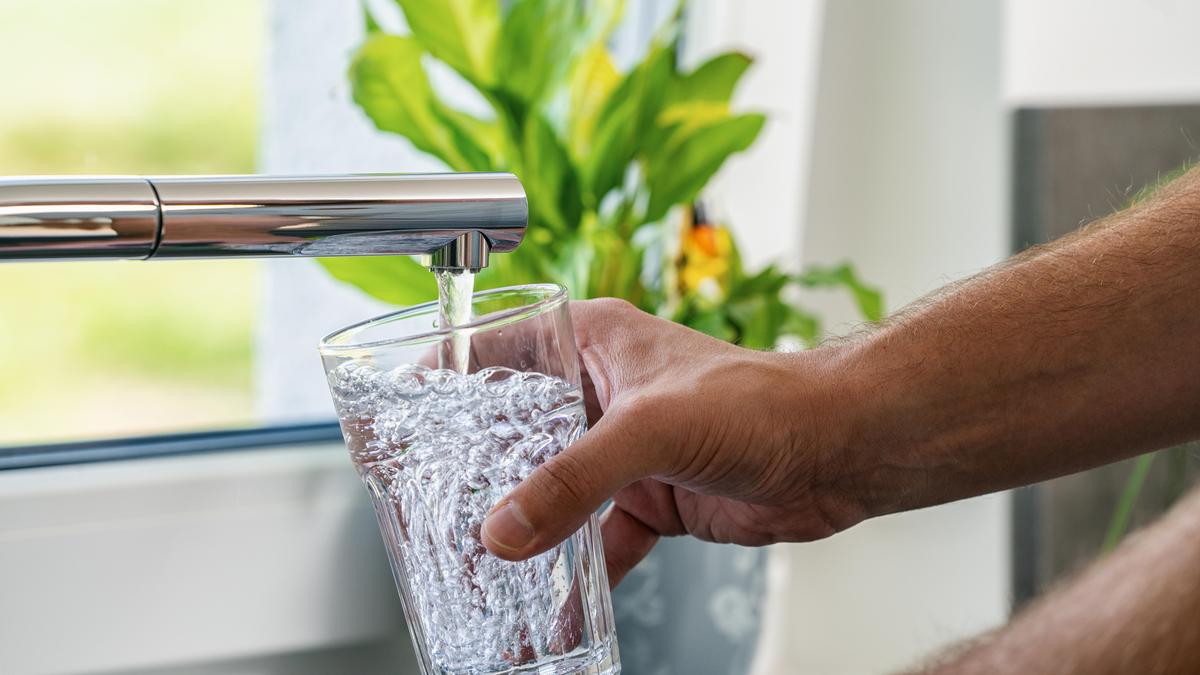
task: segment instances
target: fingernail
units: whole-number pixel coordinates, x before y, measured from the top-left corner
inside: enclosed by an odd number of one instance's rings
[[[517,551],[525,547],[534,538],[534,528],[515,503],[509,502],[493,512],[485,519],[482,529],[485,537],[498,547],[510,551]]]

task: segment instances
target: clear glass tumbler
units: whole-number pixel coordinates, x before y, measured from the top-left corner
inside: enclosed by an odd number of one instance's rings
[[[586,428],[578,362],[565,289],[556,285],[532,285],[475,293],[470,322],[453,328],[439,327],[437,303],[419,305],[345,328],[321,340],[320,350],[348,451],[371,496],[424,675],[517,673],[610,675],[621,672],[602,548],[596,516],[564,543],[526,562],[506,562],[489,554],[480,543],[480,527],[489,509],[539,465],[578,439]],[[437,367],[446,352],[458,349],[469,338],[470,358],[465,374]]]

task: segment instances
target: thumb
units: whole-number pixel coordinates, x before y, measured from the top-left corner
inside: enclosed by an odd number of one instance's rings
[[[481,536],[484,546],[496,556],[509,560],[522,560],[552,548],[575,532],[607,499],[624,486],[658,472],[662,461],[655,444],[645,433],[633,433],[630,416],[614,409],[609,411],[594,428],[585,433],[581,439],[543,464],[492,509],[482,527]]]

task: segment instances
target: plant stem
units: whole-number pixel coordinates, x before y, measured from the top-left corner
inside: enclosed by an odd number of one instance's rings
[[[1114,550],[1126,533],[1131,519],[1133,510],[1155,457],[1155,453],[1149,453],[1139,457],[1136,462],[1132,473],[1127,481],[1122,494],[1112,518],[1103,545],[1103,551],[1108,552]]]
[[[1193,446],[1190,444],[1169,449],[1168,482],[1166,492],[1167,506],[1173,504],[1184,495],[1187,487],[1187,478],[1188,454]]]

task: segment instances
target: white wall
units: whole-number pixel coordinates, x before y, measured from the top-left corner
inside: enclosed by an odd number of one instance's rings
[[[844,0],[830,4],[826,26],[804,247],[804,260],[818,263],[848,258],[872,281],[884,287],[888,307],[896,308],[952,279],[960,278],[1007,255],[1008,249],[1008,136],[1006,112],[1001,100],[1000,0]]]
[[[821,56],[803,220],[800,224],[803,261],[822,263],[851,260],[866,278],[884,288],[888,306],[894,309],[948,281],[970,273],[1006,256],[1008,236],[1007,124],[1001,100],[1000,0],[838,0],[825,4]],[[1008,496],[998,495],[871,521],[821,543],[777,547],[774,553],[772,621],[759,673],[886,673],[914,662],[940,647],[998,625],[1007,618],[1009,593]],[[846,329],[855,315],[846,301],[813,295],[807,299]]]
[[[1007,0],[1005,7],[1005,94],[1010,104],[1028,106],[1194,102],[1200,100],[1200,39],[1196,36],[1200,21],[1200,3],[1195,0]]]

